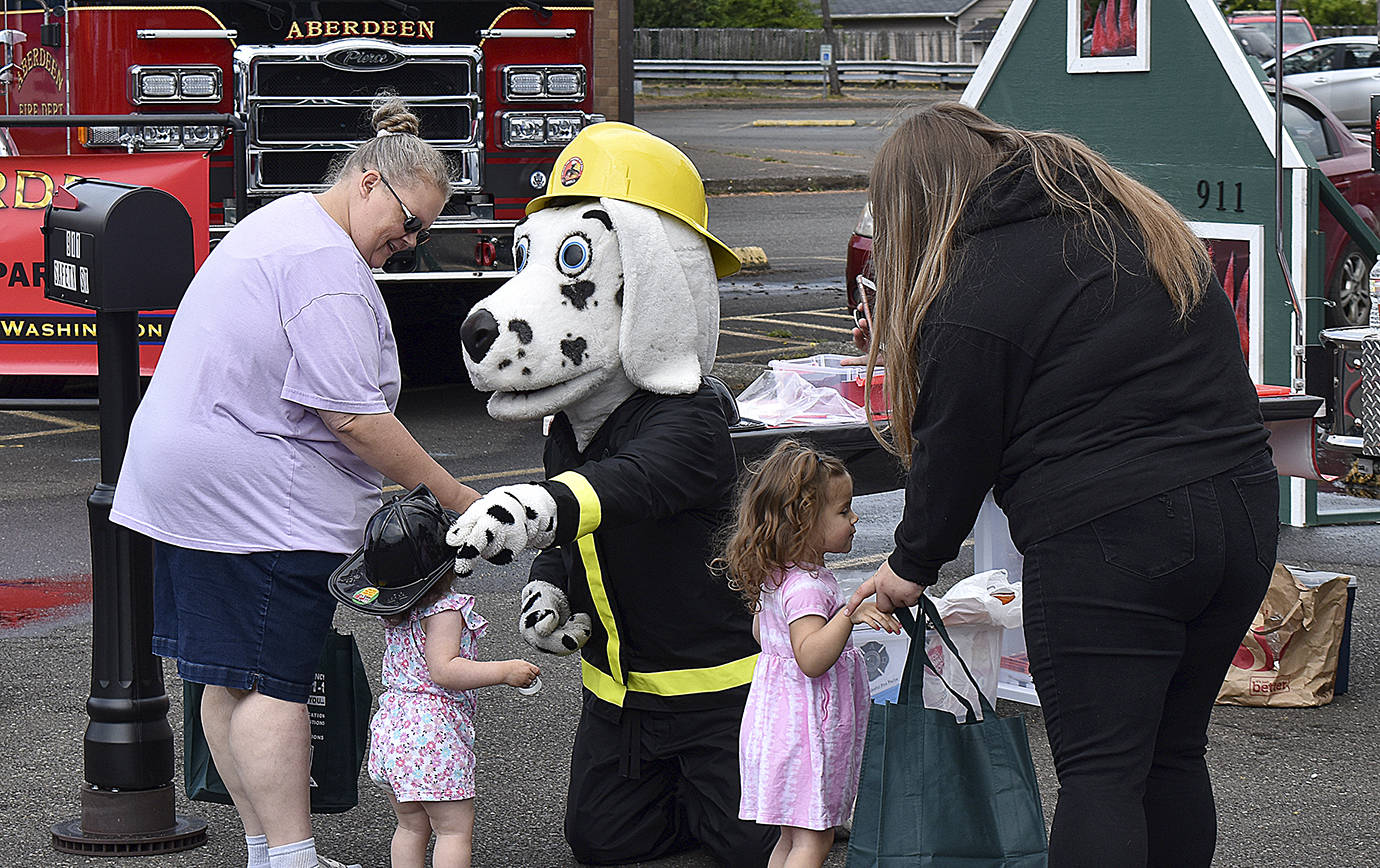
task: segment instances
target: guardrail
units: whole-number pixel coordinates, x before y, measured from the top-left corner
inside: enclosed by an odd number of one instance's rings
[[[825,68],[816,61],[673,60],[635,59],[634,64],[634,77],[640,80],[749,81],[764,81],[788,84],[824,84]],[[874,84],[885,83],[937,82],[943,85],[966,83],[976,69],[976,64],[964,63],[905,61],[836,61],[840,82]]]

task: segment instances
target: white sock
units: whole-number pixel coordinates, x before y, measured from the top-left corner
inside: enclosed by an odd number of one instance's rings
[[[248,853],[247,868],[271,868],[267,839],[266,835],[246,836],[245,837]]]
[[[317,868],[318,862],[313,838],[309,838],[303,841],[268,849],[269,868]]]

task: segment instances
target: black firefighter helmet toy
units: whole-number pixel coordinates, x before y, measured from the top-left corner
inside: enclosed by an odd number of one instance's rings
[[[383,616],[405,612],[421,597],[452,574],[455,551],[445,541],[446,530],[459,514],[445,509],[425,485],[419,485],[405,495],[393,499],[376,510],[366,525],[364,542],[329,578],[329,591],[339,602],[363,612]]]

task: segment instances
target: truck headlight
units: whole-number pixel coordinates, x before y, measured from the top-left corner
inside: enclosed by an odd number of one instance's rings
[[[222,132],[219,127],[207,126],[183,126],[182,131],[182,140],[183,146],[188,148],[209,147],[218,143],[222,137]]]
[[[578,97],[582,96],[581,76],[573,72],[565,72],[551,71],[546,78],[547,92],[554,97]]]
[[[546,135],[548,144],[567,144],[573,139],[583,126],[583,118],[567,116],[554,116],[547,118],[546,127]]]
[[[195,65],[191,66],[130,66],[129,71],[129,99],[133,104],[182,102],[218,102],[222,95],[222,70],[216,65]]]
[[[544,144],[545,140],[546,125],[544,116],[536,114],[506,114],[503,119],[503,137],[505,146],[527,146]]]
[[[141,97],[148,99],[166,99],[177,95],[177,86],[176,77],[170,73],[148,73],[139,77],[139,93]]]
[[[511,72],[506,77],[506,89],[508,97],[538,97],[542,95],[542,75],[538,72]]]
[[[176,148],[181,146],[181,128],[177,126],[144,126],[141,130],[141,137],[145,147],[158,148]]]
[[[185,98],[206,99],[219,99],[219,75],[215,75],[205,72],[185,72],[180,77],[180,91]]]
[[[545,100],[569,102],[583,99],[585,95],[585,70],[578,65],[545,66],[535,65],[505,66],[502,75],[504,99],[508,101],[530,101]]]

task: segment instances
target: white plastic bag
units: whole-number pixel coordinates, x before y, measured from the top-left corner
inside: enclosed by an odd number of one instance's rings
[[[989,701],[995,703],[997,682],[1001,664],[1002,639],[1006,629],[1021,627],[1021,585],[1009,583],[1005,569],[996,569],[973,575],[958,582],[940,599],[935,601],[937,609],[958,652]],[[926,653],[944,681],[927,669],[924,673],[923,694],[925,707],[952,712],[959,721],[965,718],[966,710],[945,686],[944,682],[969,701],[980,718],[982,713],[976,693],[959,662],[934,631],[928,631]]]
[[[761,375],[738,396],[737,401],[740,416],[755,419],[770,425],[791,424],[832,424],[867,420],[863,409],[844,398],[834,389],[813,386],[799,374],[787,371],[769,370]]]

